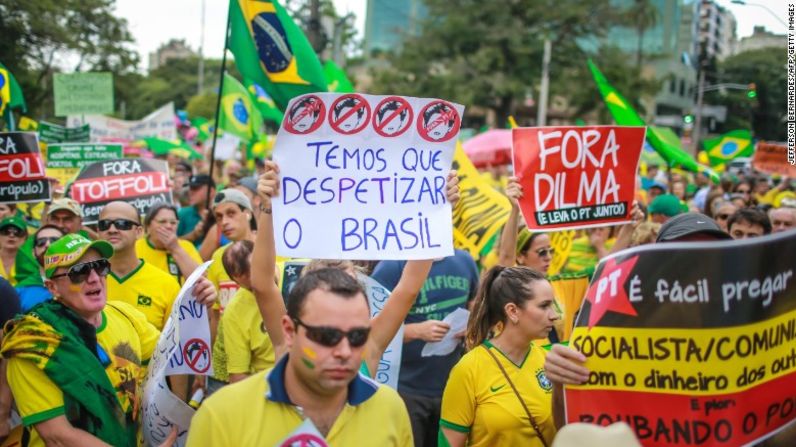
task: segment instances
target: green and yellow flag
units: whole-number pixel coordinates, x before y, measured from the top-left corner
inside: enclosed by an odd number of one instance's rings
[[[254,107],[254,102],[248,91],[239,81],[225,72],[223,89],[218,116],[219,129],[229,133],[238,137],[245,141],[249,141],[255,138],[260,132],[263,120],[259,110]]]
[[[333,60],[327,60],[324,65],[323,68],[329,91],[339,93],[351,93],[355,91],[353,86],[343,69],[337,65]]]
[[[11,72],[0,62],[0,117],[4,114],[7,108],[20,108],[24,112],[28,111],[26,105],[21,88]]]
[[[726,163],[738,157],[749,157],[753,155],[754,151],[754,146],[750,130],[733,130],[715,138],[704,140],[703,145],[708,157],[710,165],[715,169],[720,171],[724,169]]]
[[[151,151],[156,155],[163,155],[172,154],[185,159],[201,159],[203,158],[202,154],[197,151],[187,143],[179,139],[171,140],[167,140],[153,137],[143,138],[143,141],[149,149]]]
[[[278,125],[281,124],[284,114],[283,112],[278,109],[274,101],[260,85],[248,79],[244,79],[247,89],[254,101],[254,105],[260,112],[263,118],[274,122]]]
[[[611,114],[618,125],[629,126],[646,126],[645,122],[629,103],[606,79],[593,62],[589,59],[588,64],[602,97]],[[718,183],[719,177],[713,170],[696,162],[692,156],[687,153],[677,144],[667,141],[666,136],[654,127],[648,127],[646,138],[652,147],[657,151],[670,167],[679,167],[692,172],[706,172],[714,182]]]
[[[328,91],[322,67],[314,51],[306,37],[287,12],[276,0],[230,0],[230,23],[229,48],[234,55],[237,68],[243,76],[260,85],[268,92],[280,110],[284,111],[291,98],[307,93]]]

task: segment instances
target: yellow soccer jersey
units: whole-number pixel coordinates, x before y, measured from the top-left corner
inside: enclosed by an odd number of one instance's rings
[[[303,423],[303,417],[288,398],[284,383],[285,368],[288,358],[286,354],[276,364],[272,370],[259,372],[240,382],[226,386],[208,398],[199,409],[192,420],[187,442],[188,447],[205,446],[276,446]],[[326,437],[326,442],[332,447],[367,445],[386,447],[409,447],[413,445],[410,421],[405,405],[395,390],[377,383],[359,374],[349,383],[347,401]]]
[[[218,293],[218,299],[214,306],[223,313],[232,298],[239,287],[229,276],[224,268],[222,261],[222,257],[224,252],[230,244],[228,244],[217,249],[213,254],[211,258],[213,262],[209,267],[207,271],[207,277],[214,285]]]
[[[119,278],[112,271],[107,277],[107,296],[109,301],[120,301],[132,305],[146,316],[149,322],[153,324],[159,330],[163,328],[171,312],[173,303],[179,292],[180,288],[171,276],[166,273],[142,260],[138,268],[134,270],[123,278]]]
[[[9,272],[7,272],[2,262],[0,262],[0,277],[4,278],[13,286],[17,286],[16,271],[16,262],[13,263]]]
[[[456,431],[469,433],[468,445],[472,447],[491,446],[543,446],[526,415],[519,400],[494,360],[484,348],[490,349],[502,364],[543,433],[548,444],[552,442],[556,432],[552,414],[552,384],[546,377],[543,370],[545,351],[533,342],[525,359],[521,365],[516,365],[498,349],[487,341],[482,345],[467,353],[452,369],[442,399],[440,426]]]
[[[188,276],[179,270],[178,265],[167,251],[156,249],[145,236],[137,240],[135,248],[137,256],[145,261],[149,264],[169,274],[177,280],[178,284],[182,285]],[[202,265],[202,260],[200,255],[192,243],[188,241],[180,239],[179,244],[195,262]]]
[[[254,296],[250,291],[240,287],[222,315],[223,327],[224,348],[226,352],[227,373],[232,374],[250,374],[272,368],[274,364],[274,350],[270,338],[265,330],[262,318]]]
[[[143,314],[125,303],[108,303],[102,313],[102,323],[96,330],[98,343],[109,356],[112,362],[104,369],[116,391],[117,397],[122,407],[126,411],[131,408],[137,413],[140,408],[142,382],[146,372],[146,365],[153,353],[160,334],[158,330],[148,322]],[[13,357],[8,362],[7,378],[24,425],[28,427],[65,414],[63,393],[48,377],[45,373],[31,362],[20,357]],[[29,446],[44,446],[44,443],[33,428]]]

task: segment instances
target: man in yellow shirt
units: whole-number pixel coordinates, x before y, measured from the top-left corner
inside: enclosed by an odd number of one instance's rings
[[[178,239],[177,234],[178,216],[176,207],[169,203],[161,202],[150,209],[144,219],[145,235],[136,241],[135,250],[138,257],[153,266],[171,275],[181,286],[185,280],[202,261],[199,253],[192,243],[186,240]]]
[[[207,399],[193,418],[187,441],[189,447],[206,445],[263,446],[278,445],[291,436],[298,435],[299,427],[310,422],[330,446],[374,445],[383,446],[411,446],[413,441],[408,414],[402,400],[394,390],[376,383],[358,373],[370,329],[370,311],[362,286],[352,277],[339,269],[322,269],[310,273],[301,278],[291,292],[286,315],[282,319],[283,335],[289,350],[271,370],[257,373],[238,383],[225,387]]]
[[[110,258],[111,269],[107,282],[110,299],[121,301],[133,306],[147,317],[148,321],[160,330],[164,327],[170,315],[173,303],[179,292],[180,286],[170,275],[138,258],[135,249],[136,240],[141,236],[142,230],[136,208],[125,202],[118,201],[107,204],[100,213],[98,224],[98,238],[108,242],[114,247],[114,255]]]
[[[254,244],[249,240],[233,242],[224,253],[222,259],[225,270],[240,287],[222,315],[217,339],[223,338],[224,347],[226,354],[226,366],[229,382],[234,383],[242,380],[254,373],[272,368],[274,364],[274,349],[265,327],[254,296],[251,291],[250,262]]]

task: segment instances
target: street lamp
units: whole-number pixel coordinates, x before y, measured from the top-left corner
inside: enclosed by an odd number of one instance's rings
[[[776,13],[766,6],[761,4],[754,3],[750,3],[743,0],[731,0],[731,3],[744,6],[755,6],[760,7],[764,9],[770,13],[773,17],[783,25],[787,27],[786,23],[776,15]]]

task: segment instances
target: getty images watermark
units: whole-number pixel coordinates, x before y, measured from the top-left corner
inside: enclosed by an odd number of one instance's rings
[[[788,32],[787,37],[788,41],[787,50],[787,132],[788,162],[792,165],[796,165],[796,22],[796,8],[792,2],[788,6]]]

